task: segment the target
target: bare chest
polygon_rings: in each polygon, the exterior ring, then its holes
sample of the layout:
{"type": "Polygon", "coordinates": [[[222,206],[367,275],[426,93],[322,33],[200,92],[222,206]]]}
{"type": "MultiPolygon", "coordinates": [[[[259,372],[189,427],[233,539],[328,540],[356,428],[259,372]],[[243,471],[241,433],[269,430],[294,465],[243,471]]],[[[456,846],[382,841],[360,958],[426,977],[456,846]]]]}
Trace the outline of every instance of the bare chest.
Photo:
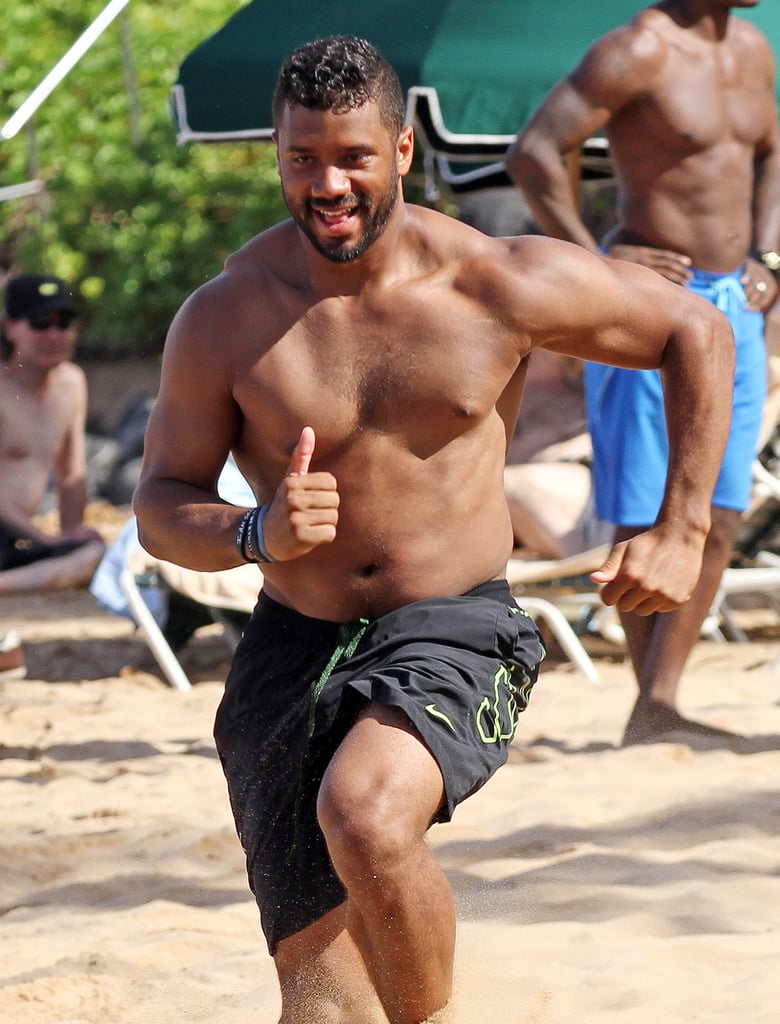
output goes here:
{"type": "Polygon", "coordinates": [[[629,145],[641,138],[645,154],[652,154],[653,139],[662,145],[666,154],[677,151],[681,156],[721,148],[735,151],[734,143],[748,155],[765,134],[774,112],[774,99],[763,70],[745,55],[726,48],[704,52],[675,51],[652,88],[614,120],[612,127],[616,145],[629,145]]]}
{"type": "Polygon", "coordinates": [[[31,393],[15,388],[7,381],[0,389],[0,457],[7,468],[25,463],[39,465],[49,472],[68,432],[73,413],[67,398],[48,389],[43,394],[31,393]]]}
{"type": "Polygon", "coordinates": [[[479,319],[466,301],[456,296],[443,303],[435,295],[429,304],[417,302],[377,308],[363,303],[323,303],[309,315],[303,317],[253,366],[238,397],[248,423],[262,430],[264,419],[295,437],[300,424],[311,423],[326,447],[336,450],[356,435],[374,430],[396,436],[403,444],[422,451],[440,446],[489,416],[520,363],[516,348],[504,330],[487,318],[479,319]]]}

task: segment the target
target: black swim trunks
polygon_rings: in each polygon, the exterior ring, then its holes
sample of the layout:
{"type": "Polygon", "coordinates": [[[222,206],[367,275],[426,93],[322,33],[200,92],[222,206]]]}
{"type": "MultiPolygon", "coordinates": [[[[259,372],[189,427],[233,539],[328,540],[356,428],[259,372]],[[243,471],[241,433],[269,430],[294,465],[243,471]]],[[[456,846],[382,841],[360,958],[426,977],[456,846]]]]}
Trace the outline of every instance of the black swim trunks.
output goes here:
{"type": "Polygon", "coordinates": [[[260,907],[263,929],[272,955],[279,941],[299,931],[342,903],[346,893],[332,866],[316,816],[317,793],[326,768],[361,708],[371,701],[402,708],[438,762],[445,783],[445,801],[436,820],[449,821],[457,804],[480,788],[505,761],[520,713],[525,708],[545,650],[533,622],[517,605],[505,581],[490,581],[459,597],[441,597],[414,602],[374,620],[341,625],[300,615],[262,595],[237,650],[216,717],[214,735],[226,777],[238,834],[246,854],[249,883],[260,907]]]}
{"type": "Polygon", "coordinates": [[[62,541],[52,545],[44,545],[19,536],[0,523],[0,571],[26,566],[40,561],[65,555],[85,545],[89,540],[62,541]]]}

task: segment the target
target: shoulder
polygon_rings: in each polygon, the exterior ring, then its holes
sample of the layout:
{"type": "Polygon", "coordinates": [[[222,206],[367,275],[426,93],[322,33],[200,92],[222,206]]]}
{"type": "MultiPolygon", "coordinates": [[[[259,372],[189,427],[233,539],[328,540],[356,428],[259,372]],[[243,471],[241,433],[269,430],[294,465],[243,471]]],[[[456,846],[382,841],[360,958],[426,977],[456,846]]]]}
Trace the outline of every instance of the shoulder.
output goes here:
{"type": "Polygon", "coordinates": [[[671,301],[681,308],[687,303],[687,294],[653,271],[634,263],[609,259],[573,243],[544,236],[528,236],[490,240],[492,249],[461,262],[455,286],[485,308],[486,314],[541,344],[561,333],[586,332],[595,325],[651,315],[662,316],[659,306],[671,301]]]}
{"type": "Polygon", "coordinates": [[[299,233],[290,219],[275,225],[253,238],[226,259],[222,272],[195,293],[210,295],[244,287],[253,280],[259,283],[281,282],[295,276],[301,261],[296,258],[300,245],[299,233]]]}
{"type": "Polygon", "coordinates": [[[732,12],[729,17],[728,28],[728,35],[734,37],[753,42],[755,44],[769,47],[771,45],[764,32],[755,23],[732,12]]]}
{"type": "Polygon", "coordinates": [[[286,219],[255,236],[225,260],[223,274],[247,272],[284,274],[291,264],[291,258],[294,250],[298,249],[299,241],[298,230],[291,219],[286,219]]]}
{"type": "Polygon", "coordinates": [[[732,14],[729,20],[728,32],[730,41],[748,54],[755,60],[765,61],[772,70],[774,70],[775,60],[773,49],[766,35],[753,23],[745,19],[732,14]]]}
{"type": "Polygon", "coordinates": [[[413,276],[427,284],[444,285],[478,300],[492,301],[504,273],[512,274],[514,269],[523,265],[528,255],[536,250],[537,243],[550,243],[554,241],[540,236],[516,236],[499,238],[488,235],[450,216],[425,208],[406,204],[406,237],[404,249],[413,254],[415,270],[413,276]]]}
{"type": "Polygon", "coordinates": [[[75,363],[69,361],[61,364],[52,371],[52,382],[59,390],[66,390],[77,396],[86,395],[87,389],[87,378],[83,369],[75,363]]]}
{"type": "Polygon", "coordinates": [[[487,244],[460,262],[454,281],[454,287],[485,308],[488,315],[528,337],[540,337],[564,327],[568,329],[580,320],[584,323],[592,312],[610,302],[615,294],[616,281],[610,261],[573,243],[538,235],[521,236],[486,240],[487,244]]]}
{"type": "Polygon", "coordinates": [[[629,95],[646,88],[666,62],[669,51],[669,31],[673,29],[673,23],[666,15],[654,8],[642,10],[627,23],[614,29],[598,39],[585,54],[581,62],[569,77],[571,82],[584,91],[603,89],[629,95]]]}
{"type": "Polygon", "coordinates": [[[580,274],[598,273],[599,269],[608,265],[606,260],[576,244],[542,235],[522,235],[502,238],[486,239],[486,244],[472,253],[470,259],[465,264],[468,274],[475,274],[475,280],[481,280],[483,274],[489,277],[501,275],[527,283],[531,288],[547,279],[555,282],[559,290],[565,282],[566,278],[580,274]]]}

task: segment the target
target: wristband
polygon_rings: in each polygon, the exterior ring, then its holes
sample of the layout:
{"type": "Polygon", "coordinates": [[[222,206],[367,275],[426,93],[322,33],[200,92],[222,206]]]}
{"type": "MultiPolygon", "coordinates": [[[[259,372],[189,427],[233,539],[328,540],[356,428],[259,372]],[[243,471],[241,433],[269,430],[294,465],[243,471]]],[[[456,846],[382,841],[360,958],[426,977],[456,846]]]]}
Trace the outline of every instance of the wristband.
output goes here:
{"type": "Polygon", "coordinates": [[[235,547],[243,561],[250,562],[255,560],[248,552],[247,538],[249,533],[250,526],[258,511],[256,507],[247,511],[240,522],[235,542],[235,547]]]}
{"type": "Polygon", "coordinates": [[[271,504],[267,504],[249,510],[243,517],[239,527],[236,539],[236,548],[244,561],[258,563],[272,563],[278,561],[269,552],[265,543],[263,523],[271,504]]]}

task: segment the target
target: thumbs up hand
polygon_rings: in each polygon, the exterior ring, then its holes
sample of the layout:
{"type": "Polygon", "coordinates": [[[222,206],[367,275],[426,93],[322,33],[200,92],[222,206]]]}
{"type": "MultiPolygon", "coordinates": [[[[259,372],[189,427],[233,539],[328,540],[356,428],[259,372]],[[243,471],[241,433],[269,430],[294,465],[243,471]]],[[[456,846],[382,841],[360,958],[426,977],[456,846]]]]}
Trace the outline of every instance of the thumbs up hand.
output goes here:
{"type": "Polygon", "coordinates": [[[332,543],[336,536],[338,519],[339,495],[335,477],[329,472],[308,472],[315,448],[316,439],[313,427],[305,426],[293,451],[286,475],[275,494],[263,524],[264,541],[267,551],[278,561],[287,561],[301,556],[322,544],[332,543]]]}
{"type": "Polygon", "coordinates": [[[305,426],[293,451],[287,472],[288,476],[307,475],[314,451],[316,440],[315,433],[312,427],[305,426]]]}

